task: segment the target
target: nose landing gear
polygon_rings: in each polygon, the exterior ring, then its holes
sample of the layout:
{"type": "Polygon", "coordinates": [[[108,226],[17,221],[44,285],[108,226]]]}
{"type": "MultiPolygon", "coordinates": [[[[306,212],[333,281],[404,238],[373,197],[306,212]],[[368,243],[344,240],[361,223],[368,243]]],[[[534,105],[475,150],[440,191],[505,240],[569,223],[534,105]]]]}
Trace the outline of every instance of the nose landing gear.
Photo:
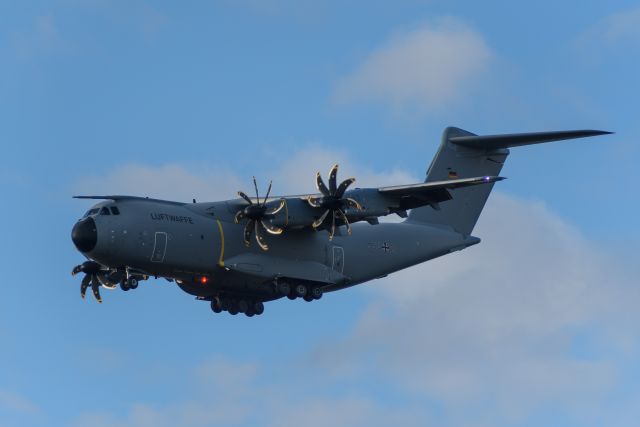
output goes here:
{"type": "MultiPolygon", "coordinates": [[[[135,276],[130,276],[129,278],[125,278],[121,280],[120,284],[120,288],[124,291],[128,291],[137,288],[139,283],[140,278],[139,278],[135,276]]],[[[142,280],[144,280],[143,277],[142,280]]]]}
{"type": "Polygon", "coordinates": [[[119,283],[120,287],[123,291],[127,291],[132,290],[137,288],[140,282],[140,281],[147,280],[149,276],[138,273],[134,273],[127,268],[124,275],[121,279],[119,283]]]}

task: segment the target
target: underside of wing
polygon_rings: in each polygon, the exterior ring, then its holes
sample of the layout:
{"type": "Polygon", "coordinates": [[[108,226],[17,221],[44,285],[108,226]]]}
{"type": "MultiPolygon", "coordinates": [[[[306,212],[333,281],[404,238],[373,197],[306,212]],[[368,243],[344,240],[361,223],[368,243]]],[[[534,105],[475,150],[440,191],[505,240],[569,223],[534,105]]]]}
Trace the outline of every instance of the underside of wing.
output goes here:
{"type": "Polygon", "coordinates": [[[378,189],[379,193],[385,196],[398,199],[400,209],[411,209],[429,204],[434,205],[451,199],[452,197],[448,190],[459,188],[492,183],[505,179],[506,178],[495,176],[478,177],[459,179],[453,179],[442,181],[434,181],[415,184],[397,186],[383,187],[378,189]]]}

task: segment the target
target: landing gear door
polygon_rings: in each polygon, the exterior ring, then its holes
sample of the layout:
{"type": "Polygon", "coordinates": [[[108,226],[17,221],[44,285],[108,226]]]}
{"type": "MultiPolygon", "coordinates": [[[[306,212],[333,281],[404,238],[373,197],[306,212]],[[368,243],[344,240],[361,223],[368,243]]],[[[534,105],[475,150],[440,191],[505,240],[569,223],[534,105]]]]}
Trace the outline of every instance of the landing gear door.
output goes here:
{"type": "Polygon", "coordinates": [[[333,246],[331,254],[331,262],[332,270],[342,275],[344,270],[344,251],[342,247],[337,246],[333,246]]]}
{"type": "Polygon", "coordinates": [[[155,240],[153,252],[151,258],[151,262],[163,263],[166,253],[167,245],[167,232],[155,232],[155,240]]]}

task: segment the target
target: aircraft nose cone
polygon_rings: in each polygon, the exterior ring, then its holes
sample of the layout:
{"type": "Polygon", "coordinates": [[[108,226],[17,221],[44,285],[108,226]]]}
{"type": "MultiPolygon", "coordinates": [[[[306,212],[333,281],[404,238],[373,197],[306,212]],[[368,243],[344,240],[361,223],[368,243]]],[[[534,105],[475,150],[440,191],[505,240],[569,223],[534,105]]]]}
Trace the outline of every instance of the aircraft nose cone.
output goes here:
{"type": "Polygon", "coordinates": [[[95,222],[92,218],[88,217],[77,222],[72,229],[71,237],[74,244],[79,251],[85,253],[89,252],[95,248],[97,241],[97,231],[95,222]]]}

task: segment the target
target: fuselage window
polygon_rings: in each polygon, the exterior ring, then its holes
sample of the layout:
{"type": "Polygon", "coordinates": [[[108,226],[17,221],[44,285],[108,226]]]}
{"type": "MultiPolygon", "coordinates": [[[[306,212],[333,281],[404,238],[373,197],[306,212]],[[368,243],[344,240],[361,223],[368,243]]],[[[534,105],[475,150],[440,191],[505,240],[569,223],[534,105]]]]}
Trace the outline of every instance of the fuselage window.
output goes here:
{"type": "Polygon", "coordinates": [[[107,207],[103,207],[100,212],[101,215],[110,215],[110,212],[108,208],[107,207]]]}
{"type": "Polygon", "coordinates": [[[120,213],[118,207],[114,206],[113,206],[109,209],[111,209],[111,213],[114,215],[119,215],[120,213]]]}

